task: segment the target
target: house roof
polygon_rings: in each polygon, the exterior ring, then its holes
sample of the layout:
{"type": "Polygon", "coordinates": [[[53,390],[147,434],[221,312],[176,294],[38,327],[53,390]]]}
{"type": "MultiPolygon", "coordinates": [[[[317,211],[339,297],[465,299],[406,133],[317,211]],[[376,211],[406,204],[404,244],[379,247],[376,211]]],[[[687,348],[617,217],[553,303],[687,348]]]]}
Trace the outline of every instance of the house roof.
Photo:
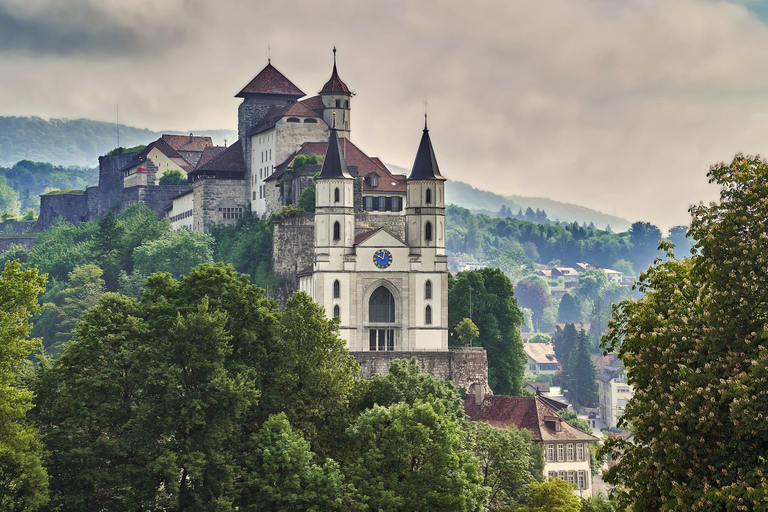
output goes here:
{"type": "Polygon", "coordinates": [[[141,151],[134,153],[132,157],[119,171],[122,172],[140,165],[146,161],[148,155],[153,149],[157,149],[179,166],[186,172],[190,171],[191,167],[187,161],[164,139],[165,135],[149,144],[141,151]]]}
{"type": "Polygon", "coordinates": [[[563,275],[579,275],[579,271],[573,268],[569,267],[556,267],[553,269],[563,275]]]}
{"type": "Polygon", "coordinates": [[[351,92],[344,82],[340,78],[337,71],[336,60],[336,48],[334,47],[333,51],[334,59],[334,63],[331,77],[321,90],[319,94],[327,94],[336,93],[351,94],[351,92]]]}
{"type": "Polygon", "coordinates": [[[312,264],[305,267],[298,273],[298,277],[301,277],[307,275],[311,275],[313,272],[313,266],[312,264]]]}
{"type": "Polygon", "coordinates": [[[533,391],[537,390],[542,393],[550,393],[550,384],[547,382],[541,382],[525,381],[523,385],[523,389],[529,388],[533,391]]]}
{"type": "Polygon", "coordinates": [[[594,442],[598,439],[573,427],[559,417],[558,410],[540,396],[522,397],[496,395],[486,396],[481,404],[475,404],[475,394],[468,394],[464,402],[464,409],[471,421],[482,421],[501,428],[512,426],[519,428],[524,428],[532,432],[533,441],[581,441],[594,442]],[[561,430],[555,429],[558,423],[561,430]]]}
{"type": "Polygon", "coordinates": [[[363,242],[371,237],[384,228],[380,227],[357,235],[356,236],[354,240],[354,245],[357,245],[363,242]]]}
{"type": "Polygon", "coordinates": [[[411,173],[407,180],[434,180],[445,181],[445,179],[440,173],[430,138],[425,116],[425,124],[421,140],[414,163],[411,173]]]}
{"type": "Polygon", "coordinates": [[[227,147],[223,146],[209,146],[204,149],[196,167],[198,168],[204,165],[225,151],[226,151],[227,147]]]}
{"type": "Polygon", "coordinates": [[[288,105],[273,105],[262,120],[250,131],[249,135],[257,134],[272,128],[284,117],[303,117],[318,118],[322,119],[320,115],[300,102],[296,102],[288,105]]]}
{"type": "Polygon", "coordinates": [[[299,101],[299,102],[315,112],[321,116],[324,110],[325,110],[325,106],[320,96],[316,95],[299,101]]]}
{"type": "Polygon", "coordinates": [[[227,148],[217,156],[200,166],[191,174],[196,175],[210,173],[229,173],[237,175],[244,175],[246,171],[246,166],[244,161],[242,145],[240,140],[239,140],[227,148]]]}
{"type": "Polygon", "coordinates": [[[302,97],[306,94],[302,91],[280,72],[269,62],[266,67],[257,74],[236,96],[244,98],[253,95],[278,95],[298,97],[302,97]]]}
{"type": "Polygon", "coordinates": [[[558,362],[556,358],[553,346],[549,343],[525,343],[524,346],[525,353],[533,360],[537,363],[553,363],[557,364],[558,362]]]}
{"type": "Polygon", "coordinates": [[[329,140],[321,171],[319,175],[314,179],[337,179],[342,178],[351,179],[352,177],[347,170],[347,166],[338,135],[338,130],[333,127],[329,140]]]}
{"type": "Polygon", "coordinates": [[[178,135],[162,134],[161,139],[170,145],[175,151],[181,151],[202,152],[207,147],[214,146],[211,137],[203,136],[195,136],[191,133],[188,135],[178,135]]]}

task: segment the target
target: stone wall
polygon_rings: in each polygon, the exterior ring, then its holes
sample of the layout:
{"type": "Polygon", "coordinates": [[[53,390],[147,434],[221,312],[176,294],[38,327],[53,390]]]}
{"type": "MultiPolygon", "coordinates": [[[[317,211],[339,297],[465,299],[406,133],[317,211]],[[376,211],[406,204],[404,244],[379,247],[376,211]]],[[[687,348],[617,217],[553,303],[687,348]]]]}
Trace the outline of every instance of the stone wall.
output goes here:
{"type": "Polygon", "coordinates": [[[20,234],[29,232],[34,230],[35,226],[35,221],[6,221],[4,222],[0,222],[0,233],[15,234],[20,234]]]}
{"type": "Polygon", "coordinates": [[[36,234],[0,234],[0,252],[10,249],[13,244],[21,245],[28,249],[34,244],[37,236],[36,234]]]}
{"type": "Polygon", "coordinates": [[[395,359],[410,359],[415,357],[423,372],[428,373],[436,378],[450,381],[459,388],[470,389],[472,384],[479,383],[484,384],[487,394],[491,393],[488,383],[488,365],[486,351],[480,347],[469,350],[465,349],[454,349],[447,351],[416,351],[412,352],[360,351],[350,352],[360,365],[362,378],[369,379],[375,375],[383,375],[387,373],[390,362],[395,359]]]}
{"type": "Polygon", "coordinates": [[[87,197],[85,191],[68,191],[70,192],[60,193],[55,192],[41,195],[40,214],[35,227],[36,231],[40,231],[52,225],[56,218],[60,216],[65,220],[71,223],[76,224],[89,220],[88,213],[87,197]]]}
{"type": "Polygon", "coordinates": [[[191,185],[187,184],[181,185],[174,185],[140,186],[124,188],[122,192],[122,198],[119,209],[123,210],[136,203],[143,202],[147,207],[153,211],[161,218],[165,215],[165,211],[171,207],[173,202],[172,199],[182,193],[191,189],[191,185]]]}
{"type": "Polygon", "coordinates": [[[362,212],[356,214],[356,235],[374,229],[383,228],[401,240],[405,242],[405,219],[404,215],[392,213],[374,213],[362,212]]]}
{"type": "Polygon", "coordinates": [[[214,224],[229,224],[237,222],[236,218],[225,219],[219,208],[243,208],[243,213],[248,212],[248,187],[246,182],[242,180],[208,179],[203,179],[195,182],[193,188],[194,193],[193,230],[202,230],[206,231],[214,224]]]}
{"type": "Polygon", "coordinates": [[[133,157],[136,153],[126,153],[112,156],[105,156],[99,157],[99,171],[98,204],[96,210],[95,218],[101,217],[110,211],[119,209],[122,200],[123,182],[124,177],[120,169],[126,165],[133,157]]]}

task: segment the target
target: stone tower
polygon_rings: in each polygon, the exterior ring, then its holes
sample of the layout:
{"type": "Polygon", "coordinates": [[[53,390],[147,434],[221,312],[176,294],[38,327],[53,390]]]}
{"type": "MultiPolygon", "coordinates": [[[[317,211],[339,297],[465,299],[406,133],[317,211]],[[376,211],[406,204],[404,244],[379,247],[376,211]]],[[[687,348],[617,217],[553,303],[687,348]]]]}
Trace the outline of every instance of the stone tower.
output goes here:
{"type": "Polygon", "coordinates": [[[349,138],[351,130],[350,109],[351,98],[353,94],[346,85],[340,78],[337,71],[336,60],[336,47],[333,48],[334,59],[334,63],[331,77],[323,87],[319,93],[324,106],[324,120],[330,126],[334,126],[337,128],[339,137],[345,138],[349,138]]]}

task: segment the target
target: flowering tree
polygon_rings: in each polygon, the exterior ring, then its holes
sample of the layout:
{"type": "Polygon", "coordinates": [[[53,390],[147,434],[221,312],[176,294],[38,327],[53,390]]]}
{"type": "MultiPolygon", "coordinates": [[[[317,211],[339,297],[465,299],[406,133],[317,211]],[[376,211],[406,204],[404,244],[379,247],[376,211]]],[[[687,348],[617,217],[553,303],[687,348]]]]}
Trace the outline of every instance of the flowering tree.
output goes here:
{"type": "Polygon", "coordinates": [[[689,259],[677,260],[666,242],[659,246],[668,253],[666,261],[640,275],[639,288],[646,293],[640,301],[625,301],[616,307],[610,329],[603,342],[606,349],[616,349],[636,392],[626,407],[622,423],[633,431],[634,441],[609,440],[607,449],[619,462],[606,473],[605,480],[617,486],[614,494],[630,510],[762,510],[768,487],[766,480],[765,441],[768,437],[768,348],[768,166],[757,157],[736,156],[732,163],[713,166],[707,176],[722,187],[719,204],[692,206],[690,235],[696,242],[696,251],[689,259]]]}

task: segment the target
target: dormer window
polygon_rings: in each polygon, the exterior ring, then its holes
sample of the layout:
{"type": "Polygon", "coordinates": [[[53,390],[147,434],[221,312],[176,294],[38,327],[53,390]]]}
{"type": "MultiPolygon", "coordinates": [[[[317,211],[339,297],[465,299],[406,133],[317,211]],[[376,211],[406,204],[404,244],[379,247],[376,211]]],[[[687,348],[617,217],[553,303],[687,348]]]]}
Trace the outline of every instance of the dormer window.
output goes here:
{"type": "Polygon", "coordinates": [[[370,177],[370,185],[373,187],[378,187],[379,176],[375,174],[372,174],[370,177]]]}
{"type": "Polygon", "coordinates": [[[290,118],[288,118],[287,121],[289,123],[299,123],[301,122],[300,119],[292,117],[290,118]]]}

